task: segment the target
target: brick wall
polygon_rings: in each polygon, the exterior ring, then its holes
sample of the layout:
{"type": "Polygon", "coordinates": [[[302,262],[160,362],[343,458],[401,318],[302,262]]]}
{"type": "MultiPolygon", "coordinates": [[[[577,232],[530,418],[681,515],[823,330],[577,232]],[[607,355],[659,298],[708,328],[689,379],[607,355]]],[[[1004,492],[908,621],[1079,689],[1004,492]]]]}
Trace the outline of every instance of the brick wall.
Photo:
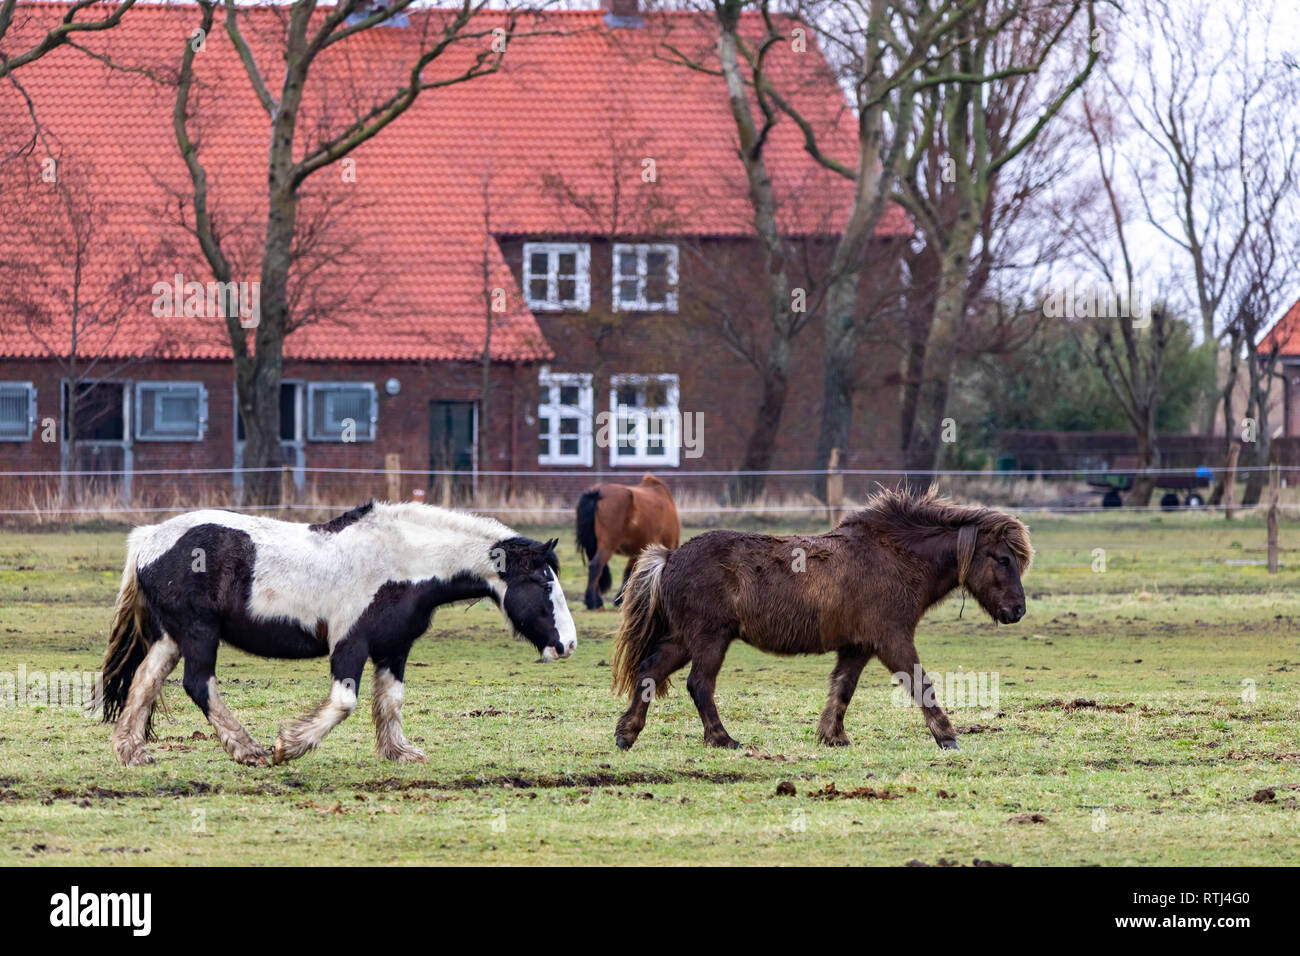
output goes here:
{"type": "MultiPolygon", "coordinates": [[[[379,402],[375,441],[304,443],[306,467],[383,469],[388,453],[400,454],[403,469],[428,469],[430,462],[430,401],[478,401],[482,368],[467,362],[400,363],[285,362],[284,379],[373,383],[378,390],[379,402]],[[384,385],[392,377],[401,384],[397,395],[387,395],[384,385]]],[[[115,381],[198,381],[207,389],[208,423],[201,441],[132,441],[132,502],[166,504],[179,493],[191,499],[231,493],[232,475],[151,476],[140,472],[169,469],[232,468],[236,454],[232,365],[224,361],[202,362],[138,362],[114,372],[115,381]]],[[[0,363],[0,381],[31,381],[37,388],[37,430],[29,442],[0,442],[0,472],[60,470],[60,443],[43,441],[47,431],[39,424],[46,419],[60,421],[60,372],[55,362],[32,360],[6,360],[0,363]]],[[[525,404],[534,398],[536,372],[498,363],[492,371],[487,442],[488,461],[479,464],[483,470],[511,470],[524,428],[525,404]]],[[[385,477],[307,474],[308,491],[339,502],[387,494],[385,477]]],[[[3,478],[5,487],[0,497],[9,502],[58,488],[58,479],[3,478]]],[[[431,488],[432,481],[422,475],[402,478],[403,498],[415,487],[431,488]]]]}
{"type": "MultiPolygon", "coordinates": [[[[610,309],[612,263],[610,242],[591,241],[591,307],[588,313],[537,311],[538,322],[557,357],[550,365],[553,371],[592,373],[596,411],[610,408],[610,376],[620,373],[676,373],[680,379],[680,410],[704,413],[703,456],[691,459],[683,457],[676,473],[738,469],[760,397],[761,379],[753,364],[740,355],[718,334],[723,314],[752,331],[757,351],[768,346],[760,261],[753,242],[715,240],[679,246],[679,312],[619,313],[610,309]]],[[[843,465],[858,468],[898,468],[898,380],[900,339],[891,323],[865,321],[873,318],[873,294],[881,293],[897,262],[890,247],[882,242],[875,251],[877,285],[865,284],[859,310],[868,329],[858,355],[862,385],[855,399],[853,443],[843,465]]],[[[818,274],[831,249],[806,247],[800,251],[812,264],[802,275],[796,268],[794,283],[811,289],[812,317],[795,338],[785,410],[779,431],[774,469],[809,468],[814,458],[822,401],[822,329],[815,286],[806,276],[818,274]]],[[[522,284],[523,238],[501,241],[506,259],[522,284]]],[[[611,470],[608,449],[595,449],[595,470],[611,470]]],[[[629,480],[637,479],[644,466],[628,467],[629,480]]]]}
{"type": "MultiPolygon", "coordinates": [[[[596,412],[610,408],[610,376],[619,373],[674,373],[680,377],[680,411],[703,415],[702,455],[659,470],[675,487],[716,496],[726,480],[690,474],[739,468],[761,393],[759,373],[719,332],[724,321],[750,333],[753,347],[761,354],[768,342],[760,263],[753,242],[712,240],[680,243],[678,312],[617,313],[610,310],[611,244],[592,241],[591,306],[586,314],[538,312],[542,332],[556,354],[551,370],[592,373],[596,412]]],[[[388,453],[399,454],[405,470],[430,467],[430,401],[478,401],[482,368],[474,362],[285,362],[284,379],[373,383],[380,397],[375,441],[305,442],[306,467],[384,469],[388,453]],[[397,395],[387,395],[384,385],[392,377],[401,384],[397,395]]],[[[489,414],[478,423],[487,429],[487,459],[478,463],[481,471],[540,471],[551,475],[516,480],[480,476],[478,490],[572,497],[611,467],[609,449],[596,447],[592,467],[538,465],[538,365],[497,365],[492,370],[489,414]]],[[[897,377],[902,339],[874,296],[884,296],[898,265],[895,250],[881,242],[871,269],[878,281],[865,284],[860,309],[865,332],[857,359],[863,382],[856,398],[853,442],[843,465],[856,468],[898,467],[897,377]]],[[[115,372],[114,377],[134,381],[200,381],[207,388],[209,419],[202,441],[133,442],[133,469],[230,468],[235,464],[233,378],[229,361],[139,362],[115,372]]],[[[810,318],[794,341],[786,403],[772,465],[778,469],[806,469],[813,462],[822,400],[822,328],[813,276],[820,274],[831,247],[809,243],[798,250],[806,274],[795,271],[794,284],[810,289],[810,318]]],[[[132,480],[132,502],[169,505],[181,491],[190,500],[231,493],[231,474],[160,478],[137,473],[132,480]]],[[[304,492],[313,499],[344,503],[388,494],[384,477],[306,474],[304,492]]],[[[60,392],[58,367],[49,361],[2,361],[0,380],[34,381],[38,389],[38,418],[59,418],[60,392]]],[[[31,443],[0,442],[0,470],[59,470],[59,444],[42,442],[40,428],[31,443]]],[[[432,501],[445,501],[444,488],[425,475],[402,477],[402,497],[423,486],[432,501]]],[[[506,238],[501,247],[521,283],[523,240],[506,238]]],[[[800,477],[771,480],[768,488],[777,494],[807,490],[808,480],[800,477]]],[[[634,483],[647,468],[639,464],[616,469],[634,483]]],[[[25,478],[18,496],[31,492],[39,483],[25,478]]],[[[14,482],[9,479],[3,500],[14,501],[14,482]]]]}

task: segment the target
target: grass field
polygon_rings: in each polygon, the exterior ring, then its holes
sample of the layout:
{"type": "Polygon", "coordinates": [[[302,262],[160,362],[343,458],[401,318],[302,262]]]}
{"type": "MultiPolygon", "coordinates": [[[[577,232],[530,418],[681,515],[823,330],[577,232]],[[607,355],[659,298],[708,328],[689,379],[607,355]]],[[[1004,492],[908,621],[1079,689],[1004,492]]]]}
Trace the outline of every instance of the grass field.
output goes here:
{"type": "MultiPolygon", "coordinates": [[[[917,633],[920,655],[929,672],[997,674],[997,697],[947,711],[962,734],[960,752],[939,751],[914,707],[896,704],[885,669],[870,664],[845,722],[854,745],[831,750],[814,741],[832,658],[775,658],[735,645],[719,680],[719,709],[740,751],[707,750],[683,680],[657,705],[635,749],[623,754],[613,746],[613,723],[624,705],[608,694],[612,613],[581,610],[579,568],[569,529],[532,529],[533,537],[561,536],[564,578],[581,640],[573,659],[543,666],[530,647],[507,637],[494,608],[444,608],[414,650],[407,674],[406,734],[430,755],[425,765],[395,765],[375,757],[365,674],[361,708],[315,752],[285,768],[251,769],[230,762],[173,674],[152,768],[123,770],[111,759],[108,728],[67,707],[0,701],[0,864],[578,864],[972,864],[1279,864],[1295,862],[1300,849],[1300,563],[1294,523],[1282,525],[1282,573],[1265,574],[1262,523],[1200,516],[1032,518],[1030,520],[1038,557],[1026,581],[1030,612],[1018,626],[996,627],[969,601],[950,600],[932,611],[917,633]]],[[[124,534],[104,532],[0,533],[0,695],[23,674],[98,668],[122,561],[124,534]]],[[[329,687],[325,661],[265,661],[225,648],[217,670],[224,696],[255,737],[269,743],[280,723],[306,711],[329,687]]]]}

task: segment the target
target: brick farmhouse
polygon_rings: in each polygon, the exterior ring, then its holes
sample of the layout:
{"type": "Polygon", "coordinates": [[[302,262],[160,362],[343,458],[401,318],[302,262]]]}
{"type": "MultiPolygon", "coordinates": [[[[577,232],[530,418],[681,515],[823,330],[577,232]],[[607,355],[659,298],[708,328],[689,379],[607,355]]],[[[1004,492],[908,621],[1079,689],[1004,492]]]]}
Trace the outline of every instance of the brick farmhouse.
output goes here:
{"type": "MultiPolygon", "coordinates": [[[[382,469],[398,454],[402,469],[460,472],[467,481],[507,472],[544,472],[565,480],[523,479],[542,489],[583,485],[598,473],[723,471],[739,467],[761,383],[750,359],[767,348],[759,256],[736,137],[721,78],[674,63],[669,46],[708,62],[715,57],[713,25],[694,13],[645,14],[624,3],[618,11],[557,12],[522,27],[497,73],[423,94],[405,115],[338,165],[309,179],[303,213],[311,239],[293,295],[301,325],[286,339],[281,438],[299,488],[322,477],[311,469],[382,469]]],[[[211,278],[186,223],[194,198],[171,128],[174,89],[165,83],[196,20],[193,7],[133,8],[118,28],[83,41],[122,69],[63,48],[22,71],[44,137],[0,185],[0,257],[19,279],[0,302],[0,461],[4,472],[107,471],[139,503],[178,485],[228,491],[242,462],[226,319],[186,304],[211,278]],[[68,454],[67,406],[74,383],[78,408],[75,454],[68,454]],[[153,472],[216,469],[187,479],[153,472]]],[[[816,264],[825,262],[848,207],[851,186],[810,159],[793,122],[775,127],[767,147],[785,228],[799,254],[811,314],[795,345],[775,468],[810,468],[822,395],[816,264]]],[[[265,212],[266,119],[223,30],[214,32],[198,60],[194,120],[220,223],[249,281],[256,280],[265,212]]],[[[320,60],[311,115],[322,123],[393,81],[411,58],[426,11],[348,41],[349,53],[320,60]]],[[[821,132],[826,151],[852,163],[856,119],[819,52],[774,51],[769,66],[821,132]]],[[[897,348],[866,349],[849,466],[897,466],[897,348]]],[[[887,288],[910,225],[895,208],[878,229],[878,290],[887,288]]],[[[244,13],[253,47],[269,76],[282,25],[273,8],[244,13]]],[[[31,131],[26,103],[10,88],[0,91],[0,129],[31,131]]],[[[34,30],[67,6],[24,4],[34,30]]],[[[455,71],[474,51],[455,49],[429,69],[455,71]]],[[[435,480],[407,475],[402,494],[435,480]]],[[[383,484],[368,476],[360,484],[382,494],[383,484]]]]}

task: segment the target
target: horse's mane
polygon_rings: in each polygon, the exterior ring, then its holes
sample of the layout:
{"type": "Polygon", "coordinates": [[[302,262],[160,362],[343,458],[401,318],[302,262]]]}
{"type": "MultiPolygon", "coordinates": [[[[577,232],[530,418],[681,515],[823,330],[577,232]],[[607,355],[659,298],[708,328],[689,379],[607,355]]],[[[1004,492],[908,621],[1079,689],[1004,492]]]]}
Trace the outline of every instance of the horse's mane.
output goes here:
{"type": "Polygon", "coordinates": [[[882,488],[869,499],[863,509],[846,515],[839,525],[844,529],[856,525],[868,525],[903,542],[971,527],[992,539],[1005,541],[1015,556],[1023,574],[1029,567],[1034,553],[1026,526],[1014,516],[991,508],[960,505],[943,496],[933,486],[923,493],[916,493],[903,489],[882,488]]]}
{"type": "Polygon", "coordinates": [[[454,511],[417,502],[385,503],[376,503],[373,514],[378,518],[385,518],[417,524],[430,530],[461,534],[484,539],[489,543],[517,536],[516,532],[495,519],[470,513],[454,511]]]}

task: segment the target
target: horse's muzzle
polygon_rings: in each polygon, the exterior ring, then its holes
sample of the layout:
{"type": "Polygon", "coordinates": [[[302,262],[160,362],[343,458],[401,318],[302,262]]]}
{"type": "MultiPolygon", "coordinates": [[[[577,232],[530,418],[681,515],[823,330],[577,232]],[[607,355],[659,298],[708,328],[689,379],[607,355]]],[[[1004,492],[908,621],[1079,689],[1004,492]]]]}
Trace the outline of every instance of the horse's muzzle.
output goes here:
{"type": "Polygon", "coordinates": [[[576,646],[576,641],[571,642],[564,642],[559,649],[552,645],[546,646],[542,652],[542,659],[548,662],[569,657],[573,654],[576,646]]]}
{"type": "Polygon", "coordinates": [[[1014,624],[1023,618],[1026,609],[1023,603],[1011,606],[1005,606],[999,610],[998,617],[999,622],[1003,624],[1014,624]]]}

